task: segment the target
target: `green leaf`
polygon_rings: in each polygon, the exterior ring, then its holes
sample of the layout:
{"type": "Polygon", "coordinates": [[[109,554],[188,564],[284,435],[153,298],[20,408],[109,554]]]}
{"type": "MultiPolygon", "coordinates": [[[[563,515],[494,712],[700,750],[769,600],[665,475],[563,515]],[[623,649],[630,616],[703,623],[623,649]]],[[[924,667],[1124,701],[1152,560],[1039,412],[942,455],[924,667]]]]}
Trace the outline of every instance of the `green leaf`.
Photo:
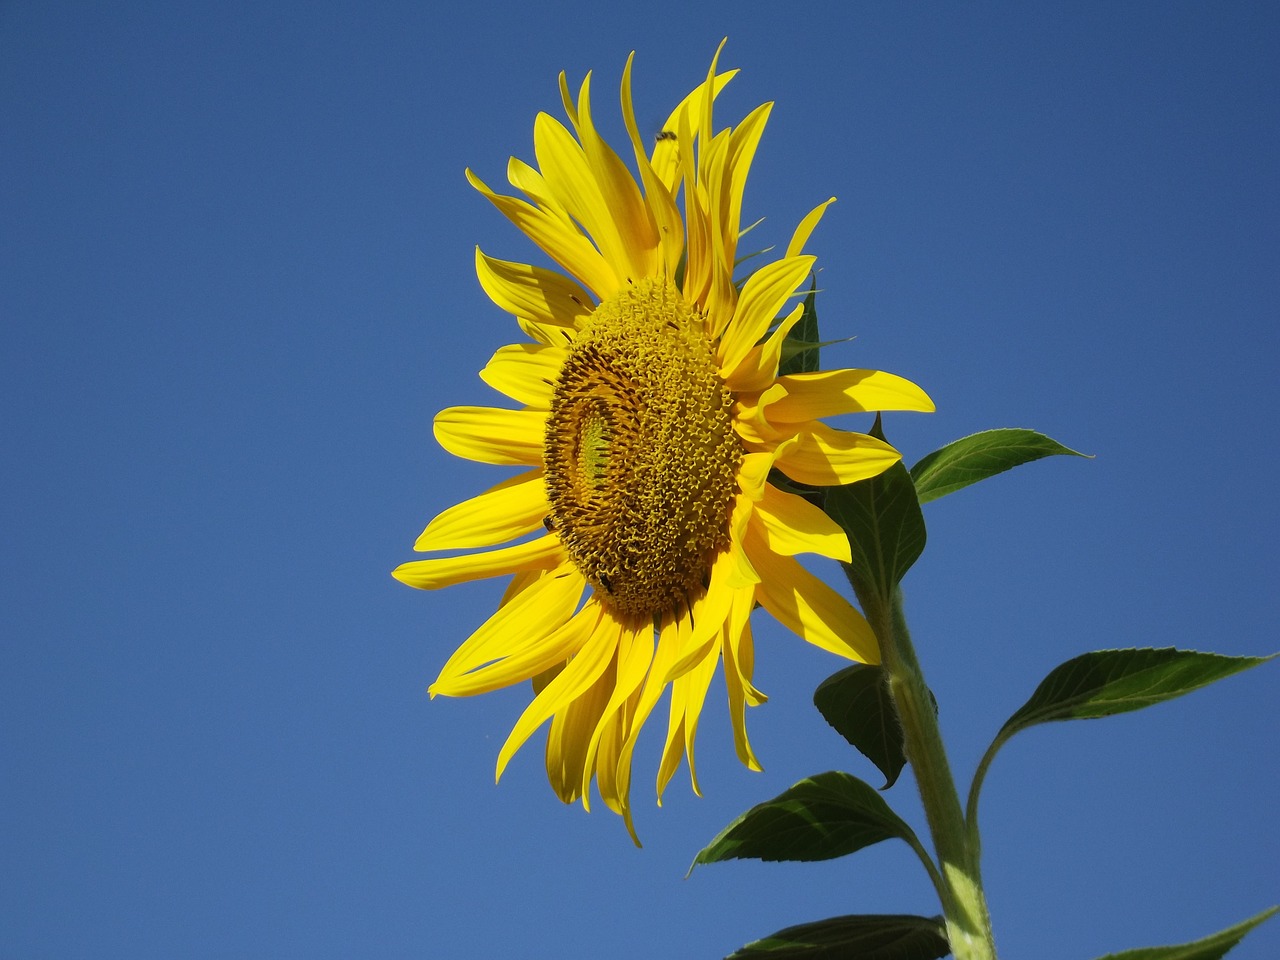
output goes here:
{"type": "MultiPolygon", "coordinates": [[[[887,604],[900,580],[923,552],[926,540],[926,530],[915,487],[905,467],[900,462],[876,477],[843,486],[827,488],[823,509],[844,529],[850,540],[852,560],[848,567],[850,578],[865,610],[872,596],[887,604]]],[[[869,434],[884,440],[879,414],[869,434]]]]}
{"type": "Polygon", "coordinates": [[[910,470],[920,504],[928,502],[1019,465],[1053,455],[1088,456],[1070,449],[1043,435],[1029,429],[1008,428],[985,431],[957,440],[924,457],[910,470]]]}
{"type": "Polygon", "coordinates": [[[896,960],[935,960],[947,956],[950,950],[941,918],[929,918],[907,915],[863,915],[837,917],[790,927],[747,945],[729,956],[726,960],[896,960]]]}
{"type": "Polygon", "coordinates": [[[816,310],[816,276],[811,280],[811,288],[804,302],[804,311],[801,318],[788,333],[783,342],[782,355],[778,371],[779,375],[813,372],[819,370],[819,350],[820,346],[816,310]]]}
{"type": "Polygon", "coordinates": [[[882,790],[894,785],[906,763],[901,724],[886,684],[882,667],[863,664],[854,664],[830,676],[819,685],[814,694],[815,705],[830,725],[874,764],[887,778],[882,790]]]}
{"type": "Polygon", "coordinates": [[[1107,955],[1098,960],[1219,960],[1254,928],[1264,922],[1276,913],[1280,907],[1272,907],[1234,926],[1203,939],[1189,943],[1178,945],[1135,949],[1107,955]]]}
{"type": "Polygon", "coordinates": [[[1271,657],[1237,657],[1168,648],[1108,650],[1088,653],[1070,660],[1051,671],[1024,705],[1006,722],[997,739],[1006,739],[1015,732],[1040,723],[1059,720],[1097,718],[1133,711],[1175,698],[1262,663],[1271,657]]]}
{"type": "Polygon", "coordinates": [[[754,807],[736,819],[696,856],[693,866],[738,858],[750,858],[771,861],[818,861],[843,856],[887,839],[900,838],[919,849],[919,843],[910,827],[895,814],[873,788],[861,780],[840,771],[829,771],[801,781],[776,797],[754,807]]]}
{"type": "Polygon", "coordinates": [[[1274,657],[1237,657],[1168,648],[1154,648],[1099,651],[1082,655],[1055,668],[1042,681],[1029,700],[1006,721],[981,759],[970,786],[966,817],[971,824],[976,823],[978,799],[986,773],[999,749],[1015,734],[1034,725],[1059,720],[1099,718],[1129,712],[1175,698],[1262,663],[1274,657]]]}

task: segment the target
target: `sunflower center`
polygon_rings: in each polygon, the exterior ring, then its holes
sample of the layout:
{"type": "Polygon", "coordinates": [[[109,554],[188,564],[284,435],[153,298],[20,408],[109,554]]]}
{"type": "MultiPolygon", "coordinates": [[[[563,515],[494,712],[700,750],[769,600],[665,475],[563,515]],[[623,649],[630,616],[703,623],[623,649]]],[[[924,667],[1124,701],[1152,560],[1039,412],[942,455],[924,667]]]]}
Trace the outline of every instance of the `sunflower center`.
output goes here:
{"type": "Polygon", "coordinates": [[[544,460],[550,512],[547,524],[556,532],[579,571],[619,613],[636,618],[656,617],[685,606],[705,590],[713,556],[729,543],[729,516],[742,449],[732,429],[729,395],[714,363],[702,318],[668,280],[642,280],[600,304],[573,345],[556,382],[547,425],[544,460]]]}

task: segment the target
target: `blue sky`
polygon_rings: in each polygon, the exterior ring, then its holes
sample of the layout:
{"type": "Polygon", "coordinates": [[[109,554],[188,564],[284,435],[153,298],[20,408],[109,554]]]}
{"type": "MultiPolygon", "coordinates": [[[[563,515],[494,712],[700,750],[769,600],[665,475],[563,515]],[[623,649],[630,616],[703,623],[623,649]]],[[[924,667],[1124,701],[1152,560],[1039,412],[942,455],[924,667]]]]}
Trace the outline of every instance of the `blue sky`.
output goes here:
{"type": "MultiPolygon", "coordinates": [[[[926,879],[902,844],[819,865],[721,864],[683,875],[695,852],[737,813],[809,774],[838,767],[879,783],[811,707],[812,687],[841,665],[758,617],[758,682],[772,699],[748,718],[765,773],[746,772],[733,757],[723,693],[711,699],[699,739],[700,800],[678,774],[660,810],[650,802],[660,723],[636,751],[637,851],[616,816],[561,806],[546,785],[536,744],[493,786],[493,760],[528,691],[429,702],[424,687],[497,599],[495,582],[425,595],[390,579],[430,516],[498,480],[498,471],[452,459],[432,442],[430,419],[443,406],[496,401],[474,372],[518,331],[478,289],[472,251],[525,260],[533,248],[463,180],[467,165],[496,186],[512,153],[530,160],[534,114],[560,111],[556,74],[594,71],[597,108],[616,134],[616,82],[633,48],[638,120],[655,130],[729,36],[723,64],[743,69],[716,109],[727,123],[766,99],[777,101],[746,195],[763,244],[780,242],[813,204],[838,196],[810,245],[819,256],[823,332],[858,339],[826,354],[826,364],[890,369],[928,388],[938,413],[889,416],[884,427],[910,463],[950,439],[993,426],[1032,426],[1096,458],[1042,462],[927,506],[930,546],[904,585],[913,629],[962,781],[998,727],[1055,664],[1091,648],[1172,645],[1244,655],[1276,651],[1276,373],[1280,355],[1280,12],[1265,3],[1069,4],[674,4],[609,11],[597,5],[356,4],[8,3],[0,7],[0,530],[0,955],[17,958],[328,957],[716,957],[785,925],[845,912],[936,912],[926,879]]],[[[983,798],[985,872],[1003,955],[1065,960],[1206,935],[1280,901],[1276,670],[1271,664],[1150,712],[1026,732],[997,758],[983,798]]],[[[1280,923],[1272,922],[1231,955],[1246,960],[1280,956],[1280,923]]],[[[908,777],[888,799],[923,830],[908,777]]]]}

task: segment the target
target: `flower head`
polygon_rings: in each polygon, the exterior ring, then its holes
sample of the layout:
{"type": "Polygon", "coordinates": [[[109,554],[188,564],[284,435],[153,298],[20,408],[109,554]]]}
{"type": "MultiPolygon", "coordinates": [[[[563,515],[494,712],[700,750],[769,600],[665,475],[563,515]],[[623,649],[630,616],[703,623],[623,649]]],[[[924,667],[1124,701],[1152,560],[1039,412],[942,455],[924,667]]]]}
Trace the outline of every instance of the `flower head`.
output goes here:
{"type": "Polygon", "coordinates": [[[775,471],[803,485],[844,484],[877,475],[900,459],[894,448],[870,436],[833,429],[820,420],[840,413],[888,410],[932,411],[934,405],[916,385],[885,372],[850,369],[778,375],[784,340],[804,312],[797,300],[816,258],[801,252],[830,199],[802,220],[782,257],[759,267],[737,285],[734,279],[744,183],[772,105],[759,106],[734,129],[713,129],[712,102],[735,73],[715,70],[675,108],[652,147],[640,137],[632,108],[630,58],[622,79],[621,102],[638,178],[595,130],[587,75],[575,102],[562,73],[559,86],[571,129],[544,113],[535,122],[536,167],[511,158],[507,179],[524,197],[501,196],[468,170],[469,181],[565,272],[475,254],[479,281],[494,303],[513,315],[531,341],[501,347],[479,375],[521,407],[451,407],[436,416],[435,437],[456,456],[525,470],[431,520],[415,548],[455,555],[405,563],[394,576],[424,590],[501,574],[513,577],[497,611],[453,654],[430,689],[433,695],[470,696],[532,679],[535,694],[499,753],[497,774],[536,730],[550,720],[546,759],[549,781],[563,801],[588,803],[592,778],[604,802],[632,826],[629,796],[633,751],[642,726],[670,687],[668,729],[656,781],[659,796],[685,756],[697,792],[694,743],[703,702],[717,666],[722,661],[737,752],[747,766],[759,769],[745,729],[745,707],[766,699],[753,683],[753,640],[748,616],[757,603],[809,643],[851,660],[878,663],[876,638],[857,610],[794,559],[801,552],[849,561],[847,536],[818,506],[770,481],[775,471]]]}

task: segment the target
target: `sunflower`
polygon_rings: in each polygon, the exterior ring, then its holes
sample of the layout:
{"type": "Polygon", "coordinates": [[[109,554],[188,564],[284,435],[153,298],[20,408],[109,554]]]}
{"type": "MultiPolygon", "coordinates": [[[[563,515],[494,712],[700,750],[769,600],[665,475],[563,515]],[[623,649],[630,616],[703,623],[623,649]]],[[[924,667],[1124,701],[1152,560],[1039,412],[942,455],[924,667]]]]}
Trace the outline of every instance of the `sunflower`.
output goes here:
{"type": "Polygon", "coordinates": [[[694,743],[704,699],[722,661],[736,750],[744,765],[760,770],[747,737],[744,708],[766,700],[753,681],[753,643],[749,614],[757,604],[809,643],[849,660],[877,663],[876,636],[852,605],[794,559],[803,552],[848,562],[850,546],[839,525],[777,477],[819,487],[875,477],[901,458],[895,449],[874,437],[831,428],[820,419],[849,412],[934,409],[930,398],[910,381],[879,371],[846,369],[778,376],[784,341],[804,312],[798,298],[816,260],[801,251],[831,199],[802,219],[783,256],[734,281],[744,183],[772,105],[760,105],[734,129],[713,130],[712,102],[737,71],[717,72],[718,50],[705,80],[675,108],[650,149],[638,131],[631,98],[631,57],[622,75],[621,105],[639,180],[593,125],[588,73],[575,102],[562,72],[559,87],[571,129],[543,112],[534,121],[536,167],[511,158],[507,178],[523,198],[497,194],[468,169],[468,180],[564,271],[495,259],[476,249],[477,277],[491,300],[514,317],[530,341],[500,347],[479,376],[520,408],[450,407],[435,417],[434,436],[454,456],[524,470],[434,518],[417,541],[415,549],[455,554],[403,564],[393,574],[409,586],[432,589],[482,578],[512,576],[498,609],[448,660],[429,693],[464,697],[532,680],[534,695],[498,755],[497,777],[532,734],[549,721],[545,769],[560,799],[589,806],[592,779],[606,806],[623,816],[634,839],[629,797],[633,754],[640,731],[669,686],[669,721],[657,776],[658,798],[684,757],[697,793],[694,743]]]}

